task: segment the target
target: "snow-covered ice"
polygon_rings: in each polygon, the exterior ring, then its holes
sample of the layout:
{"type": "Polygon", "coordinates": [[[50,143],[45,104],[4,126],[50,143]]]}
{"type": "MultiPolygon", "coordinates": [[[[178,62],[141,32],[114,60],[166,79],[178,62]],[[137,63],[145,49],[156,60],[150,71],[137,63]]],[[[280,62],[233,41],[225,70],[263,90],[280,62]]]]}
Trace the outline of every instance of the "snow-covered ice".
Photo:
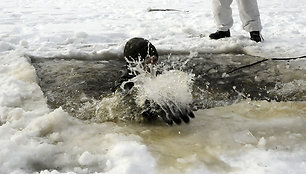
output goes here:
{"type": "MultiPolygon", "coordinates": [[[[215,41],[208,38],[209,33],[216,30],[211,10],[211,0],[184,1],[180,0],[150,0],[144,1],[136,0],[129,2],[121,0],[60,0],[1,0],[0,9],[0,173],[38,173],[42,174],[75,173],[136,174],[177,173],[198,173],[267,174],[304,174],[306,170],[306,101],[294,102],[245,101],[231,106],[196,111],[196,118],[188,125],[170,127],[138,124],[127,125],[123,123],[93,123],[73,118],[61,108],[49,109],[45,98],[38,84],[35,69],[24,55],[43,57],[65,56],[71,58],[82,56],[91,59],[122,55],[124,43],[130,38],[137,36],[149,39],[157,48],[160,53],[180,52],[195,53],[244,53],[268,58],[273,57],[293,57],[306,55],[306,0],[274,1],[258,0],[263,27],[262,35],[266,41],[260,43],[250,42],[248,33],[242,30],[236,2],[232,3],[234,22],[231,38],[215,41]],[[178,11],[148,11],[155,8],[177,9],[178,11]]],[[[282,84],[282,90],[286,91],[297,87],[296,83],[282,84]]],[[[302,69],[306,69],[306,60],[296,66],[302,69]]],[[[303,89],[306,80],[296,82],[303,89]]]]}

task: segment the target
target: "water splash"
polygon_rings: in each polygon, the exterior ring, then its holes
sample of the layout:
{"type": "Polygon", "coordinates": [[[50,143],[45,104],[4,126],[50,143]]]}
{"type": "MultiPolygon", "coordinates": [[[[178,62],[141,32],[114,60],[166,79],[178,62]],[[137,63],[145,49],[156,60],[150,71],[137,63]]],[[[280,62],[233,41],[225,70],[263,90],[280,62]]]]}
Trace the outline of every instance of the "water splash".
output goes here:
{"type": "Polygon", "coordinates": [[[189,105],[192,101],[192,95],[191,93],[192,89],[191,89],[193,81],[193,75],[177,70],[169,70],[171,71],[166,71],[156,77],[148,77],[144,74],[135,77],[135,86],[138,90],[138,95],[137,93],[136,99],[137,103],[142,104],[146,100],[152,100],[160,105],[164,105],[171,101],[178,106],[185,106],[189,105]]]}
{"type": "Polygon", "coordinates": [[[83,119],[90,119],[97,122],[114,121],[112,122],[123,121],[131,121],[143,122],[145,120],[141,114],[146,109],[146,101],[148,100],[152,101],[160,106],[173,105],[177,106],[178,108],[187,107],[192,103],[192,91],[193,75],[177,70],[169,70],[171,71],[166,71],[159,75],[154,76],[146,72],[143,72],[128,81],[134,83],[134,87],[129,91],[125,91],[121,88],[114,93],[99,100],[95,100],[86,103],[78,110],[77,117],[83,119]]]}

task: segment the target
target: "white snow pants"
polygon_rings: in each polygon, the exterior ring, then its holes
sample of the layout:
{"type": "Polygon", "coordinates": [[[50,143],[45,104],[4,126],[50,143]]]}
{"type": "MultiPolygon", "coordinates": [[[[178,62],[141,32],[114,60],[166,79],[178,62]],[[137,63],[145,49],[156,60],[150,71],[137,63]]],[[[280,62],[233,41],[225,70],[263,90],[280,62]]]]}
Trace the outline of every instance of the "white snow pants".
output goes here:
{"type": "MultiPolygon", "coordinates": [[[[254,31],[261,31],[262,27],[261,25],[260,16],[258,8],[257,0],[237,0],[240,18],[242,22],[243,29],[249,32],[254,31]]],[[[212,0],[213,4],[213,12],[218,31],[225,31],[229,30],[232,26],[233,25],[232,10],[230,6],[233,0],[212,0]]]]}

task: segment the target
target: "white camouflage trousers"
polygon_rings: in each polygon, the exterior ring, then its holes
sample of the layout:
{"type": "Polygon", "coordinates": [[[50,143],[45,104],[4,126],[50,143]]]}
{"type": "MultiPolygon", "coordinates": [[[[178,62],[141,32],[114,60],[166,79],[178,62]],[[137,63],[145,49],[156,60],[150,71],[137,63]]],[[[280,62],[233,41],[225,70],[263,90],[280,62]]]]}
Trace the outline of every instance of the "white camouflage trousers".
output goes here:
{"type": "MultiPolygon", "coordinates": [[[[243,29],[249,32],[254,31],[261,31],[262,27],[261,25],[260,16],[258,8],[257,0],[237,0],[240,18],[242,22],[243,29]]],[[[213,12],[218,31],[225,31],[229,30],[232,26],[233,25],[232,10],[230,6],[233,0],[212,0],[213,4],[213,12]]]]}

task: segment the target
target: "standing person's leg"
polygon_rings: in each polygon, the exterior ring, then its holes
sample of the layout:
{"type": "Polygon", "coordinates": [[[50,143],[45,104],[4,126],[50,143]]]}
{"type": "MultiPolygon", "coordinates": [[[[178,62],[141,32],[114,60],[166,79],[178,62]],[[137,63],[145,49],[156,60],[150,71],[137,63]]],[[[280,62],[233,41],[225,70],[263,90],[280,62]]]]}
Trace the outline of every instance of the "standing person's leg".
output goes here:
{"type": "Polygon", "coordinates": [[[217,25],[217,32],[211,34],[208,36],[212,39],[218,39],[228,37],[230,37],[230,33],[229,29],[233,26],[232,10],[230,6],[233,0],[212,0],[213,8],[213,13],[216,25],[217,25]]]}
{"type": "Polygon", "coordinates": [[[261,41],[260,32],[262,29],[261,21],[260,19],[260,15],[258,7],[257,0],[237,0],[238,8],[239,8],[239,12],[243,27],[243,29],[249,32],[250,32],[251,38],[253,40],[257,42],[259,42],[261,41]]]}
{"type": "Polygon", "coordinates": [[[220,31],[225,31],[229,30],[232,26],[233,25],[232,10],[230,6],[233,0],[212,0],[213,6],[213,12],[215,21],[217,26],[217,30],[220,31]]]}

